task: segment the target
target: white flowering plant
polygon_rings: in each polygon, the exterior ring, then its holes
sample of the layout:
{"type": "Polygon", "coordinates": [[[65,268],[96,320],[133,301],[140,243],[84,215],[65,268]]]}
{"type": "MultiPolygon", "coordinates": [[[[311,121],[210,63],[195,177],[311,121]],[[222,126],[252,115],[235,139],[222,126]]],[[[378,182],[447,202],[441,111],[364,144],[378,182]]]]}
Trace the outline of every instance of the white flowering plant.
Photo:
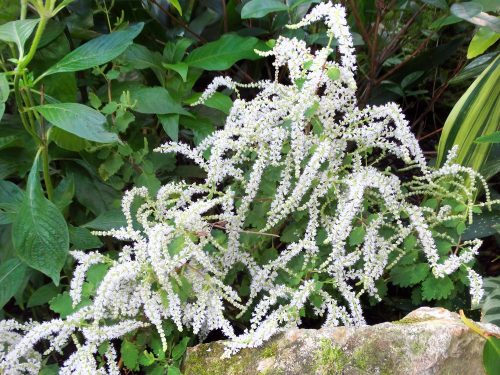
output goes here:
{"type": "MultiPolygon", "coordinates": [[[[388,280],[394,285],[414,288],[413,299],[429,301],[446,298],[458,284],[469,286],[473,302],[481,299],[482,278],[471,268],[482,241],[459,239],[474,212],[492,205],[485,180],[473,170],[452,163],[456,148],[449,152],[448,161],[439,169],[430,168],[399,107],[395,103],[358,108],[356,97],[356,60],[343,6],[324,3],[317,5],[301,22],[289,28],[302,28],[319,21],[325,22],[330,43],[315,52],[299,39],[279,37],[270,51],[258,53],[272,57],[277,79],[244,85],[222,76],[212,82],[197,103],[202,103],[223,86],[237,95],[224,127],[205,138],[196,147],[180,142],[168,142],[156,150],[163,153],[177,153],[193,161],[206,175],[200,183],[172,182],[162,186],[154,197],[144,186],[126,191],[121,205],[128,225],[96,234],[113,237],[127,244],[116,256],[96,251],[72,251],[77,263],[68,294],[75,309],[63,319],[23,323],[8,319],[1,322],[2,341],[0,369],[7,374],[39,372],[44,357],[54,350],[66,354],[60,374],[119,374],[120,366],[115,346],[118,339],[143,337],[145,332],[155,332],[159,355],[167,350],[177,362],[189,341],[188,333],[174,349],[170,337],[173,331],[180,338],[186,330],[202,340],[212,331],[221,331],[227,339],[225,356],[232,355],[242,348],[257,347],[280,331],[299,326],[303,317],[318,316],[325,327],[366,324],[362,306],[368,301],[379,301],[385,296],[388,280]],[[89,293],[87,272],[102,264],[102,275],[89,293]],[[248,88],[259,90],[252,100],[241,99],[239,92],[248,88]],[[48,341],[49,351],[37,352],[39,342],[48,341]],[[476,204],[475,197],[483,189],[486,202],[476,204]],[[278,80],[279,72],[287,71],[289,81],[278,80]]],[[[152,364],[147,355],[141,365],[152,364]]]]}

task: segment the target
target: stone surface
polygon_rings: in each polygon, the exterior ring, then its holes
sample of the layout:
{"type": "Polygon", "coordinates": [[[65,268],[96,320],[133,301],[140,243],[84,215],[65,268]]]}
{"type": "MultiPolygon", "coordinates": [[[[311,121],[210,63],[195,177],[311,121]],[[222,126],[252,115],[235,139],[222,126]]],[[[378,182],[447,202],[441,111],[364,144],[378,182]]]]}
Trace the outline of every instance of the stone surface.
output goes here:
{"type": "MultiPolygon", "coordinates": [[[[416,310],[401,320],[396,322],[360,327],[340,327],[329,329],[312,330],[308,329],[294,329],[277,336],[260,348],[246,349],[228,359],[220,359],[224,349],[224,342],[217,342],[199,345],[189,349],[184,365],[183,374],[188,375],[304,375],[308,374],[335,375],[381,374],[424,375],[438,374],[447,375],[484,375],[482,364],[482,352],[485,340],[464,325],[457,314],[441,308],[430,308],[424,307],[416,310]]],[[[481,324],[486,329],[500,335],[500,329],[495,325],[481,324]]]]}

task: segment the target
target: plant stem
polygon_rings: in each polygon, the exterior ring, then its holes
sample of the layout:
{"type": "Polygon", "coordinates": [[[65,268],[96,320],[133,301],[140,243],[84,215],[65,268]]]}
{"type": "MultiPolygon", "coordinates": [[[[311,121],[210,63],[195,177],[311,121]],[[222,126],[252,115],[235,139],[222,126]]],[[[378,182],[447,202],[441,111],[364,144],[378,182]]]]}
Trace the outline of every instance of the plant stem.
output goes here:
{"type": "Polygon", "coordinates": [[[52,202],[53,196],[53,187],[49,171],[49,161],[48,148],[48,144],[44,144],[42,147],[43,175],[48,199],[52,202]]]}

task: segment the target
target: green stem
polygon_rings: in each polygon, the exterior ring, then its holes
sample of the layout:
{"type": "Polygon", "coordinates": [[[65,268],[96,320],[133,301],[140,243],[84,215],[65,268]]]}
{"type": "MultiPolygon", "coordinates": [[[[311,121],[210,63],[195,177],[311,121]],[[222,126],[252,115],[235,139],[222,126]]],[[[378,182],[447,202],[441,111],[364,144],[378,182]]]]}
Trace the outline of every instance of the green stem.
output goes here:
{"type": "Polygon", "coordinates": [[[26,17],[27,13],[27,9],[28,1],[26,0],[21,0],[20,3],[21,3],[20,20],[24,20],[26,17]]]}
{"type": "Polygon", "coordinates": [[[49,161],[48,148],[48,144],[44,144],[42,147],[42,152],[43,172],[44,180],[48,199],[51,201],[53,200],[53,187],[49,171],[49,161]]]}
{"type": "Polygon", "coordinates": [[[18,74],[22,72],[33,58],[36,52],[39,43],[44,31],[49,18],[45,14],[41,14],[40,22],[39,23],[29,51],[27,55],[20,61],[17,67],[18,74]]]}

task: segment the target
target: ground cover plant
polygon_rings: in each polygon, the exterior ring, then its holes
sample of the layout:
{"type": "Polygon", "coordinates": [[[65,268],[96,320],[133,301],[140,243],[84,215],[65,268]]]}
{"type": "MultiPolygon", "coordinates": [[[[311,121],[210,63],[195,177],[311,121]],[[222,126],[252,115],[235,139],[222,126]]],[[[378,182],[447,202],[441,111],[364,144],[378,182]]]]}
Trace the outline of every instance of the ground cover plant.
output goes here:
{"type": "MultiPolygon", "coordinates": [[[[428,71],[438,72],[437,66],[423,67],[415,61],[434,38],[444,23],[466,28],[469,21],[481,24],[468,48],[472,58],[483,53],[499,39],[489,4],[454,6],[450,17],[447,2],[435,2],[439,7],[407,2],[388,5],[362,1],[366,15],[354,4],[347,10],[339,4],[306,2],[277,3],[267,8],[255,0],[236,6],[234,2],[188,6],[182,2],[151,2],[143,6],[152,16],[129,11],[139,4],[127,3],[121,11],[113,14],[114,3],[22,2],[13,10],[21,19],[0,25],[3,72],[0,76],[2,101],[0,207],[2,247],[2,359],[0,367],[5,373],[118,373],[122,370],[177,374],[187,345],[219,336],[229,338],[226,355],[260,344],[279,331],[296,326],[358,325],[377,321],[376,304],[384,304],[395,318],[415,306],[431,303],[454,309],[482,303],[482,278],[474,269],[482,238],[494,234],[496,194],[494,180],[499,161],[490,156],[496,153],[498,96],[498,57],[480,55],[470,69],[451,68],[438,90],[412,89],[412,85],[425,85],[428,71]],[[427,128],[439,117],[438,99],[443,100],[448,87],[478,76],[477,66],[487,67],[456,105],[445,126],[438,150],[437,166],[430,165],[414,133],[429,143],[440,131],[427,128]],[[405,51],[406,43],[411,44],[412,28],[425,11],[444,16],[413,50],[405,51]],[[478,144],[461,138],[478,106],[491,115],[473,123],[478,144]],[[413,131],[400,106],[387,100],[400,99],[409,116],[428,106],[416,119],[413,131]],[[165,42],[148,33],[153,27],[151,19],[165,27],[165,42]],[[370,38],[367,26],[376,29],[383,24],[385,42],[370,38]],[[412,63],[422,69],[401,75],[412,63]],[[351,34],[348,15],[359,34],[351,34]],[[162,54],[144,45],[162,46],[162,54]],[[97,31],[88,27],[89,13],[97,31]],[[237,29],[240,21],[249,20],[245,28],[237,29]],[[354,46],[360,44],[357,62],[354,46]],[[230,69],[229,74],[210,73],[230,69]]],[[[445,49],[459,48],[460,42],[453,40],[444,44],[445,49]]]]}

